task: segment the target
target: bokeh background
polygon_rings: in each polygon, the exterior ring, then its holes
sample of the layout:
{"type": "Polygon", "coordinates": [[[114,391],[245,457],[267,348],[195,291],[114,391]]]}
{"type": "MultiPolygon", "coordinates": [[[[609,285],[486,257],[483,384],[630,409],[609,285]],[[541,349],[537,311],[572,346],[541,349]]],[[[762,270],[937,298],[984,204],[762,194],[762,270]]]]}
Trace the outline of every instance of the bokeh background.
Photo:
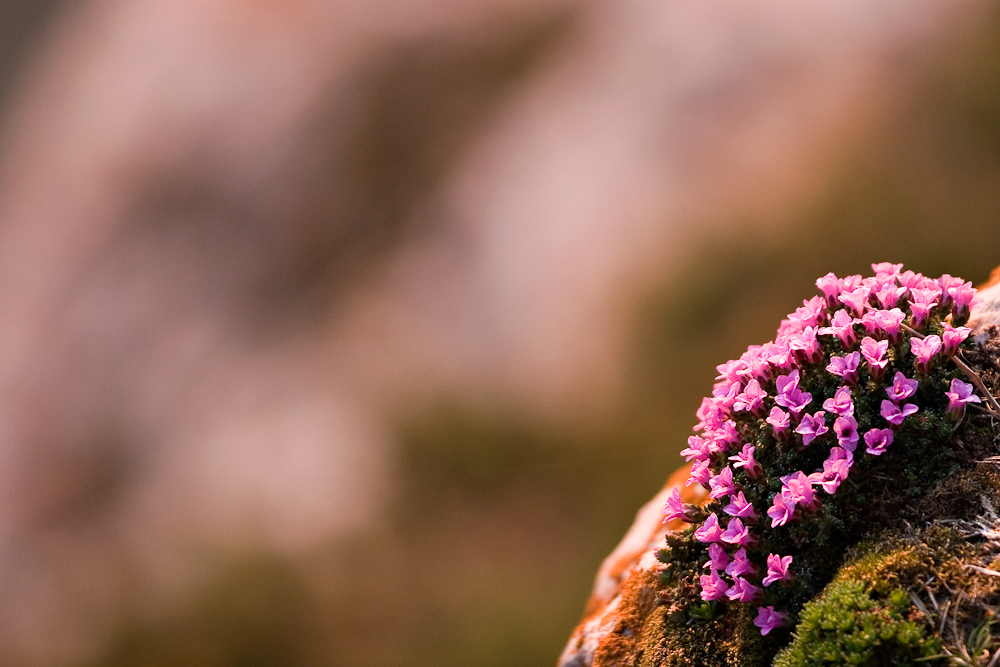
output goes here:
{"type": "Polygon", "coordinates": [[[700,0],[1,0],[0,28],[0,663],[17,667],[552,666],[582,611],[597,566],[674,468],[715,365],[766,339],[826,271],[860,272],[879,260],[982,282],[1000,259],[1000,4],[983,0],[700,0]]]}

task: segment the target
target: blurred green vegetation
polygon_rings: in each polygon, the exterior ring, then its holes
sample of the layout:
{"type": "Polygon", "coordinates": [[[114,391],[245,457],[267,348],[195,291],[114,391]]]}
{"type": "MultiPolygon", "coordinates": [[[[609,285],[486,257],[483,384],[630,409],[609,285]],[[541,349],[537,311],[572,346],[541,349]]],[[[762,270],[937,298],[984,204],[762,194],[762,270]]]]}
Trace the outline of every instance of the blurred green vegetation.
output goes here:
{"type": "Polygon", "coordinates": [[[588,432],[556,426],[515,410],[483,411],[458,401],[428,406],[420,417],[399,425],[398,485],[388,524],[298,560],[238,558],[192,602],[165,619],[129,621],[94,667],[290,665],[520,667],[552,665],[580,615],[598,565],[626,530],[640,504],[651,498],[675,466],[701,396],[710,391],[716,365],[739,354],[747,344],[770,339],[781,317],[813,292],[815,278],[831,270],[840,274],[868,271],[870,262],[893,261],[934,276],[945,272],[982,282],[1000,259],[1000,12],[979,36],[965,37],[898,108],[857,146],[847,147],[827,187],[791,219],[780,221],[738,220],[725,235],[701,239],[678,272],[682,280],[664,286],[637,305],[632,369],[627,399],[616,414],[588,432]]]}

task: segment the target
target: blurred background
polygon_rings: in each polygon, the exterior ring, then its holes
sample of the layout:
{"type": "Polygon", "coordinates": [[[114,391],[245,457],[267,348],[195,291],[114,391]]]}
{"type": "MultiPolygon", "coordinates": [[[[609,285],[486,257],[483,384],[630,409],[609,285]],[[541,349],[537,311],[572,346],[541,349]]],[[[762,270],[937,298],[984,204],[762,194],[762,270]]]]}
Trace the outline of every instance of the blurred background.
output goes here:
{"type": "Polygon", "coordinates": [[[813,293],[816,276],[866,271],[870,262],[893,261],[932,275],[948,272],[981,283],[1000,259],[1000,4],[983,0],[652,1],[637,0],[0,0],[0,664],[18,666],[552,666],[582,611],[597,566],[675,467],[716,365],[771,337],[781,317],[813,293]]]}

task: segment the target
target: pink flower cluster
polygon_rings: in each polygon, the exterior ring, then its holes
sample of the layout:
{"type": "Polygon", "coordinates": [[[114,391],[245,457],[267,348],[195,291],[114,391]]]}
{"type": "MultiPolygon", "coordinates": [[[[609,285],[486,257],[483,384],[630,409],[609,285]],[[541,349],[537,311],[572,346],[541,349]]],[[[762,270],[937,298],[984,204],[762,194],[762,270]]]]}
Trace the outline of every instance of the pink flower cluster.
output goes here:
{"type": "MultiPolygon", "coordinates": [[[[852,472],[860,443],[869,457],[887,453],[900,429],[920,411],[915,398],[923,377],[955,355],[970,329],[942,322],[950,314],[953,324],[966,320],[976,294],[971,284],[947,275],[935,280],[902,269],[902,264],[873,264],[874,277],[825,275],[815,282],[822,295],[807,300],[781,323],[774,341],[749,347],[740,358],[718,366],[717,382],[696,413],[699,421],[682,454],[693,466],[687,484],[703,484],[712,498],[706,510],[682,503],[676,488],[665,507],[666,520],[702,521],[693,536],[708,547],[707,574],[700,575],[701,596],[705,601],[723,600],[760,604],[768,598],[764,589],[775,584],[790,586],[795,582],[791,555],[757,552],[761,531],[795,524],[822,512],[822,494],[834,495],[852,472]],[[780,477],[781,489],[773,498],[767,493],[768,480],[756,456],[767,447],[798,451],[819,447],[826,453],[820,469],[795,471],[780,477]],[[854,401],[874,391],[883,392],[880,414],[884,424],[861,433],[854,401]],[[825,400],[804,389],[803,378],[825,371],[838,380],[839,387],[825,400]],[[888,370],[906,367],[911,356],[914,378],[898,370],[889,379],[888,370]]],[[[954,378],[947,394],[949,417],[960,420],[968,402],[980,402],[971,385],[954,378]]],[[[788,615],[760,605],[755,623],[763,635],[789,622],[788,615]]]]}

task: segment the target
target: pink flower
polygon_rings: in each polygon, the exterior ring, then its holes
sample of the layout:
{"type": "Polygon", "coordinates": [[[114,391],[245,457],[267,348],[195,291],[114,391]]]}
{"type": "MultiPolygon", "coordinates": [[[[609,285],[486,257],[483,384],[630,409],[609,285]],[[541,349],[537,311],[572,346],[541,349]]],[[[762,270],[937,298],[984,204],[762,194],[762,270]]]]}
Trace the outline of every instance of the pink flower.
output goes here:
{"type": "Polygon", "coordinates": [[[720,541],[723,530],[720,526],[718,517],[714,512],[709,514],[704,523],[700,528],[695,531],[694,536],[697,541],[704,543],[714,543],[720,541]]]}
{"type": "Polygon", "coordinates": [[[786,439],[790,433],[790,417],[786,412],[777,407],[772,407],[769,415],[766,421],[773,429],[775,437],[780,440],[786,439]]]}
{"type": "Polygon", "coordinates": [[[954,302],[953,307],[953,318],[957,321],[963,321],[968,317],[971,305],[977,293],[977,292],[970,281],[959,286],[949,288],[948,291],[954,302]]]}
{"type": "Polygon", "coordinates": [[[788,371],[792,369],[794,361],[794,356],[788,346],[786,341],[782,340],[768,345],[768,352],[767,361],[773,368],[788,371]]]}
{"type": "Polygon", "coordinates": [[[890,429],[872,429],[864,434],[864,438],[866,445],[866,450],[869,454],[878,456],[884,453],[893,441],[893,431],[890,429]]]}
{"type": "Polygon", "coordinates": [[[733,468],[743,468],[746,475],[752,479],[757,479],[762,473],[762,469],[759,463],[757,463],[754,457],[755,449],[755,445],[745,444],[739,454],[729,457],[729,460],[734,462],[733,468]]]}
{"type": "Polygon", "coordinates": [[[945,309],[950,309],[954,299],[952,290],[963,286],[964,282],[961,278],[955,277],[948,274],[943,274],[937,281],[942,291],[941,300],[941,306],[945,309]]]}
{"type": "Polygon", "coordinates": [[[854,414],[854,406],[849,387],[841,386],[835,393],[834,397],[826,400],[823,404],[823,409],[839,416],[848,416],[854,414]]]}
{"type": "Polygon", "coordinates": [[[901,408],[891,401],[887,400],[883,400],[881,404],[881,416],[894,426],[900,426],[905,418],[917,412],[918,408],[915,404],[909,403],[904,404],[901,408]]]}
{"type": "Polygon", "coordinates": [[[703,485],[707,485],[712,477],[712,472],[709,465],[709,461],[705,460],[706,461],[697,461],[692,465],[692,469],[689,477],[686,482],[686,486],[689,486],[693,483],[699,483],[703,485]]]}
{"type": "Polygon", "coordinates": [[[802,332],[788,336],[788,343],[790,350],[794,351],[805,363],[816,363],[822,359],[823,355],[823,349],[816,337],[817,329],[814,325],[805,328],[802,332]]]}
{"type": "Polygon", "coordinates": [[[897,371],[894,376],[892,385],[886,389],[888,396],[894,403],[898,403],[914,395],[918,387],[918,381],[909,379],[901,372],[897,371]]]}
{"type": "MultiPolygon", "coordinates": [[[[909,290],[920,287],[928,280],[922,274],[914,272],[910,270],[907,270],[900,273],[897,278],[901,286],[902,286],[909,290]]],[[[937,283],[930,281],[935,287],[937,283]]]]}
{"type": "Polygon", "coordinates": [[[730,502],[723,510],[726,514],[746,521],[749,523],[757,523],[758,515],[752,504],[747,501],[742,490],[735,495],[730,498],[730,502]]]}
{"type": "Polygon", "coordinates": [[[708,550],[709,556],[709,560],[703,566],[703,568],[710,568],[714,570],[726,570],[730,563],[730,558],[723,548],[718,543],[711,543],[708,550]]]}
{"type": "Polygon", "coordinates": [[[789,569],[793,560],[793,556],[782,556],[772,553],[767,556],[767,574],[762,581],[762,585],[766,587],[776,582],[786,585],[790,584],[794,579],[794,575],[789,569]]]}
{"type": "Polygon", "coordinates": [[[927,304],[910,301],[910,308],[912,315],[912,325],[915,330],[923,330],[926,323],[934,309],[936,304],[927,304]]]}
{"type": "Polygon", "coordinates": [[[932,358],[942,349],[942,342],[940,337],[936,335],[928,335],[922,339],[914,337],[910,338],[910,350],[916,356],[915,364],[915,368],[918,373],[926,373],[929,371],[932,358]]]}
{"type": "Polygon", "coordinates": [[[753,623],[761,630],[761,635],[765,636],[772,630],[783,627],[788,621],[787,615],[781,612],[776,612],[773,606],[758,607],[758,614],[753,623]]]}
{"type": "Polygon", "coordinates": [[[972,331],[967,327],[962,326],[955,328],[944,322],[944,331],[941,337],[943,345],[942,353],[946,356],[951,357],[956,354],[959,346],[969,335],[972,331]]]}
{"type": "MultiPolygon", "coordinates": [[[[824,490],[827,494],[831,495],[835,493],[844,479],[846,479],[851,467],[851,461],[845,458],[829,458],[824,461],[822,472],[813,473],[810,478],[824,490]]],[[[834,449],[846,451],[839,447],[834,449]]]]}
{"type": "Polygon", "coordinates": [[[854,318],[844,309],[840,309],[834,313],[830,326],[820,328],[817,333],[821,335],[836,335],[845,349],[853,347],[857,342],[857,336],[854,330],[854,324],[858,321],[854,318]]]}
{"type": "Polygon", "coordinates": [[[751,379],[742,393],[736,399],[733,407],[736,412],[747,411],[758,417],[763,416],[764,410],[763,399],[768,396],[756,379],[751,379]]]}
{"type": "Polygon", "coordinates": [[[688,439],[688,447],[680,452],[686,461],[696,460],[701,461],[707,461],[710,457],[710,453],[707,448],[707,444],[704,438],[697,436],[690,436],[688,439]]]}
{"type": "Polygon", "coordinates": [[[729,599],[738,601],[744,603],[759,601],[762,593],[761,589],[740,577],[735,577],[733,586],[727,590],[726,594],[729,599]]]}
{"type": "Polygon", "coordinates": [[[751,547],[756,543],[756,539],[750,532],[748,527],[744,525],[741,519],[737,518],[733,518],[729,520],[727,527],[720,537],[721,541],[731,544],[751,547]]]}
{"type": "Polygon", "coordinates": [[[893,309],[875,311],[875,322],[880,331],[884,333],[891,343],[894,345],[902,341],[902,334],[901,327],[902,323],[905,318],[903,311],[898,308],[891,308],[893,309]]]}
{"type": "Polygon", "coordinates": [[[861,317],[867,308],[869,297],[871,293],[871,289],[866,286],[861,286],[849,291],[842,292],[838,297],[839,301],[852,310],[856,317],[861,317]]]}
{"type": "Polygon", "coordinates": [[[838,440],[839,446],[848,452],[854,452],[859,439],[857,420],[852,416],[839,417],[835,420],[833,428],[838,440]]]}
{"type": "Polygon", "coordinates": [[[826,318],[825,308],[826,304],[824,298],[819,296],[815,296],[808,300],[803,300],[803,306],[796,309],[793,313],[789,315],[789,320],[797,323],[801,331],[808,327],[814,327],[824,322],[826,318]]]}
{"type": "Polygon", "coordinates": [[[680,500],[679,489],[675,487],[671,495],[669,495],[665,506],[662,512],[665,516],[662,522],[664,524],[677,519],[687,522],[690,521],[686,505],[680,500]]]}
{"type": "Polygon", "coordinates": [[[780,494],[785,497],[786,502],[791,502],[800,505],[807,511],[814,511],[819,508],[820,501],[813,488],[813,480],[803,472],[799,471],[793,474],[781,478],[784,485],[780,494]]]}
{"type": "Polygon", "coordinates": [[[736,552],[731,563],[725,569],[725,573],[733,577],[744,576],[756,576],[759,568],[748,559],[745,548],[741,547],[736,552]]]}
{"type": "Polygon", "coordinates": [[[713,569],[709,575],[701,575],[699,579],[701,587],[701,596],[703,600],[708,601],[718,600],[724,598],[729,587],[726,581],[719,575],[718,571],[713,569]]]}
{"type": "Polygon", "coordinates": [[[942,290],[935,284],[931,283],[929,286],[911,289],[910,295],[913,303],[926,304],[933,306],[937,305],[942,295],[942,290]]]}
{"type": "Polygon", "coordinates": [[[710,489],[710,497],[714,499],[722,498],[736,492],[736,488],[733,480],[732,469],[727,465],[719,474],[715,476],[709,481],[710,489]]]}
{"type": "Polygon", "coordinates": [[[707,429],[711,429],[715,428],[721,424],[724,418],[720,408],[717,406],[712,398],[706,397],[702,399],[700,406],[696,412],[696,417],[700,420],[691,430],[698,432],[707,429]]]}
{"type": "Polygon", "coordinates": [[[867,361],[870,375],[876,379],[880,378],[884,372],[888,361],[886,355],[888,348],[888,340],[876,341],[870,337],[865,337],[861,342],[861,346],[860,351],[867,361]]]}
{"type": "Polygon", "coordinates": [[[793,518],[795,510],[795,502],[788,502],[783,494],[779,493],[775,498],[772,506],[767,512],[768,517],[772,519],[771,527],[773,528],[779,525],[783,525],[793,518]]]}
{"type": "Polygon", "coordinates": [[[859,378],[858,377],[857,369],[860,363],[861,356],[859,352],[853,352],[843,357],[831,356],[831,363],[827,366],[826,370],[842,379],[845,384],[852,385],[856,384],[859,378]]]}
{"type": "Polygon", "coordinates": [[[828,307],[832,309],[838,305],[837,297],[840,292],[839,280],[834,273],[831,272],[816,280],[816,287],[820,289],[824,296],[828,307]]]}
{"type": "Polygon", "coordinates": [[[902,287],[898,287],[893,284],[885,284],[877,292],[875,296],[877,300],[884,309],[894,309],[898,301],[906,292],[908,288],[902,287]]]}
{"type": "Polygon", "coordinates": [[[949,418],[956,420],[961,419],[964,414],[965,405],[968,403],[981,403],[980,398],[975,394],[973,385],[954,378],[951,382],[950,391],[944,393],[949,398],[948,413],[949,418]]]}
{"type": "Polygon", "coordinates": [[[887,275],[894,276],[902,271],[903,263],[894,264],[889,262],[883,262],[881,263],[872,263],[871,265],[873,272],[877,275],[887,275]]]}
{"type": "Polygon", "coordinates": [[[812,415],[805,415],[801,422],[795,430],[795,432],[801,434],[803,438],[803,446],[807,446],[814,440],[824,435],[829,430],[825,422],[825,411],[818,411],[812,415]]]}

